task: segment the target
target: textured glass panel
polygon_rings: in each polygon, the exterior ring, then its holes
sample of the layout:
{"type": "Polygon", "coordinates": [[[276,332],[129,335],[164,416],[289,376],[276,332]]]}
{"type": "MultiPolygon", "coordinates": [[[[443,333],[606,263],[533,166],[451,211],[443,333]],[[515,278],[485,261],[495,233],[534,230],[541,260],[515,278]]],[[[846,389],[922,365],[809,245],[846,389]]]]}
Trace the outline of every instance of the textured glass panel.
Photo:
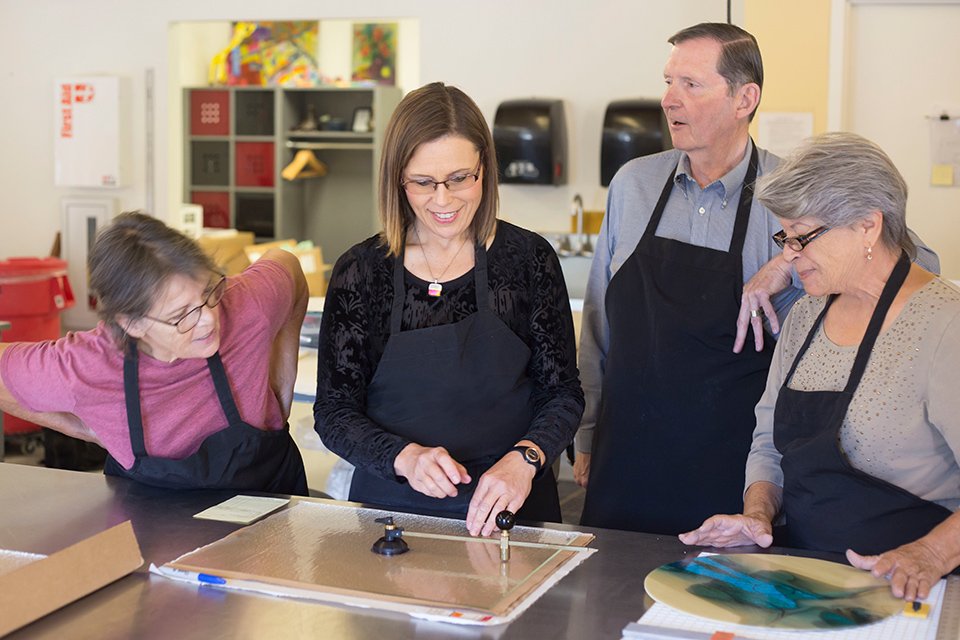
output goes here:
{"type": "MultiPolygon", "coordinates": [[[[252,579],[270,583],[405,602],[451,606],[504,614],[578,552],[511,545],[511,560],[501,563],[499,545],[470,538],[462,521],[336,505],[301,502],[296,506],[234,533],[220,541],[178,559],[170,566],[229,578],[252,579]],[[411,551],[397,556],[380,556],[369,550],[385,529],[374,519],[392,514],[396,524],[408,531],[459,536],[457,540],[405,536],[411,551]]],[[[576,546],[583,546],[593,537],[589,535],[516,526],[510,540],[576,546]]]]}

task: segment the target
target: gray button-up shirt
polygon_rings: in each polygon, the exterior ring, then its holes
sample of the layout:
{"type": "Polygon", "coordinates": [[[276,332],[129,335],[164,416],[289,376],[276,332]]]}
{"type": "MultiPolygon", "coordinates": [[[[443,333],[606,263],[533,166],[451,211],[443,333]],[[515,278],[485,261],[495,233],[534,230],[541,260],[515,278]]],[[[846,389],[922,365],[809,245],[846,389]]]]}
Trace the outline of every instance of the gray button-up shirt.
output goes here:
{"type": "MultiPolygon", "coordinates": [[[[579,346],[579,370],[586,403],[576,441],[578,452],[590,453],[598,411],[607,350],[609,346],[609,325],[606,317],[605,302],[607,288],[612,278],[634,251],[648,223],[668,176],[674,174],[674,185],[655,235],[694,245],[724,251],[729,249],[740,195],[753,144],[749,140],[743,159],[725,176],[701,189],[692,175],[688,157],[684,152],[673,150],[632,160],[620,169],[611,183],[606,212],[598,240],[586,288],[579,346]]],[[[743,279],[745,283],[781,250],[770,237],[783,228],[778,219],[754,199],[743,250],[743,279]]],[[[801,283],[794,272],[793,284],[770,299],[781,323],[793,305],[804,293],[801,283]]],[[[777,156],[758,148],[758,178],[773,171],[780,161],[777,156]]],[[[935,273],[939,273],[939,262],[935,254],[918,243],[918,264],[935,273]]],[[[753,348],[749,335],[745,349],[753,348]]],[[[733,316],[730,320],[732,328],[738,319],[733,316]]]]}

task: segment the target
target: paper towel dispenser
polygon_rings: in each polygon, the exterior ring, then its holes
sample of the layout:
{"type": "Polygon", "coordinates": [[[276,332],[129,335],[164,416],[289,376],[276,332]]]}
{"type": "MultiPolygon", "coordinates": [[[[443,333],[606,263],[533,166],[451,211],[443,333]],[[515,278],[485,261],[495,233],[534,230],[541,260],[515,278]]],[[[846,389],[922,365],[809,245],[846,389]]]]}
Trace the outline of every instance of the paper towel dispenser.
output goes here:
{"type": "Polygon", "coordinates": [[[563,101],[554,99],[520,99],[501,102],[497,110],[494,122],[493,135],[500,175],[500,182],[510,184],[547,184],[558,185],[567,183],[567,139],[565,115],[563,101]]]}
{"type": "Polygon", "coordinates": [[[659,101],[647,99],[630,99],[611,102],[607,107],[603,126],[601,150],[601,186],[608,186],[614,175],[621,166],[633,158],[660,152],[672,148],[667,122],[659,101]]]}

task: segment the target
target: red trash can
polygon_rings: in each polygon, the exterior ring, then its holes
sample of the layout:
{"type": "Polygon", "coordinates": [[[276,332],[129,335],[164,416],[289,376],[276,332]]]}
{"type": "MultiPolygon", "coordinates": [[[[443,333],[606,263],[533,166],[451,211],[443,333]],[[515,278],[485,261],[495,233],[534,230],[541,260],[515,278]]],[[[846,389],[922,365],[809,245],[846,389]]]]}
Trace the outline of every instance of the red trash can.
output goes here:
{"type": "MultiPolygon", "coordinates": [[[[10,322],[11,328],[2,333],[2,342],[57,340],[60,336],[60,311],[74,305],[74,296],[67,277],[67,262],[56,258],[13,258],[0,262],[0,319],[10,322]]],[[[3,426],[5,436],[39,431],[41,427],[5,413],[3,426]]]]}

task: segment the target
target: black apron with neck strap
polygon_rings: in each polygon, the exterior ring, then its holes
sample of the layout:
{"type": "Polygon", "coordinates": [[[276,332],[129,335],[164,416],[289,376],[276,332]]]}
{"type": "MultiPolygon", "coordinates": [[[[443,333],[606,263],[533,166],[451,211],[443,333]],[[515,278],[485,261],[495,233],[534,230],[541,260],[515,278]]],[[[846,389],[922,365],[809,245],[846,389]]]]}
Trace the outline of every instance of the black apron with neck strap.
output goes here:
{"type": "Polygon", "coordinates": [[[581,524],[673,535],[694,529],[714,513],[736,513],[742,510],[743,472],[755,424],[754,409],[763,391],[772,353],[769,336],[761,353],[747,347],[740,355],[732,352],[743,284],[742,252],[748,225],[759,156],[754,145],[742,187],[729,251],[710,249],[655,235],[674,184],[675,171],[670,173],[644,233],[635,250],[611,280],[604,300],[610,335],[586,499],[581,524]]]}
{"type": "Polygon", "coordinates": [[[849,405],[861,380],[888,311],[910,269],[910,260],[902,254],[883,290],[858,350],[847,384],[841,392],[819,391],[807,392],[790,389],[788,384],[837,296],[831,296],[796,356],[779,392],[774,413],[774,444],[782,455],[781,466],[784,476],[783,501],[789,545],[800,548],[839,552],[851,548],[860,554],[878,554],[919,539],[952,514],[949,509],[921,498],[897,486],[854,468],[841,449],[838,438],[849,405]]]}
{"type": "Polygon", "coordinates": [[[139,390],[138,354],[136,342],[131,340],[124,363],[124,387],[129,431],[135,462],[128,471],[112,457],[108,457],[104,470],[106,474],[126,477],[153,486],[180,489],[230,489],[294,495],[308,495],[305,471],[299,451],[286,426],[280,430],[261,430],[243,421],[238,410],[218,351],[206,361],[213,379],[220,405],[228,421],[227,427],[206,437],[196,453],[179,460],[147,455],[144,439],[139,390]]]}
{"type": "MultiPolygon", "coordinates": [[[[385,479],[360,469],[354,471],[349,500],[418,511],[465,515],[480,476],[512,448],[529,431],[534,413],[532,397],[533,383],[527,372],[532,350],[490,309],[487,279],[487,251],[481,243],[476,244],[474,274],[477,312],[456,323],[406,331],[401,329],[405,295],[403,253],[395,260],[391,317],[391,333],[374,376],[367,388],[367,416],[383,429],[425,447],[443,447],[467,469],[472,481],[467,485],[457,485],[458,496],[439,499],[420,494],[403,481],[385,479]]],[[[533,482],[531,493],[517,515],[523,520],[560,521],[559,498],[551,469],[533,482]]]]}

